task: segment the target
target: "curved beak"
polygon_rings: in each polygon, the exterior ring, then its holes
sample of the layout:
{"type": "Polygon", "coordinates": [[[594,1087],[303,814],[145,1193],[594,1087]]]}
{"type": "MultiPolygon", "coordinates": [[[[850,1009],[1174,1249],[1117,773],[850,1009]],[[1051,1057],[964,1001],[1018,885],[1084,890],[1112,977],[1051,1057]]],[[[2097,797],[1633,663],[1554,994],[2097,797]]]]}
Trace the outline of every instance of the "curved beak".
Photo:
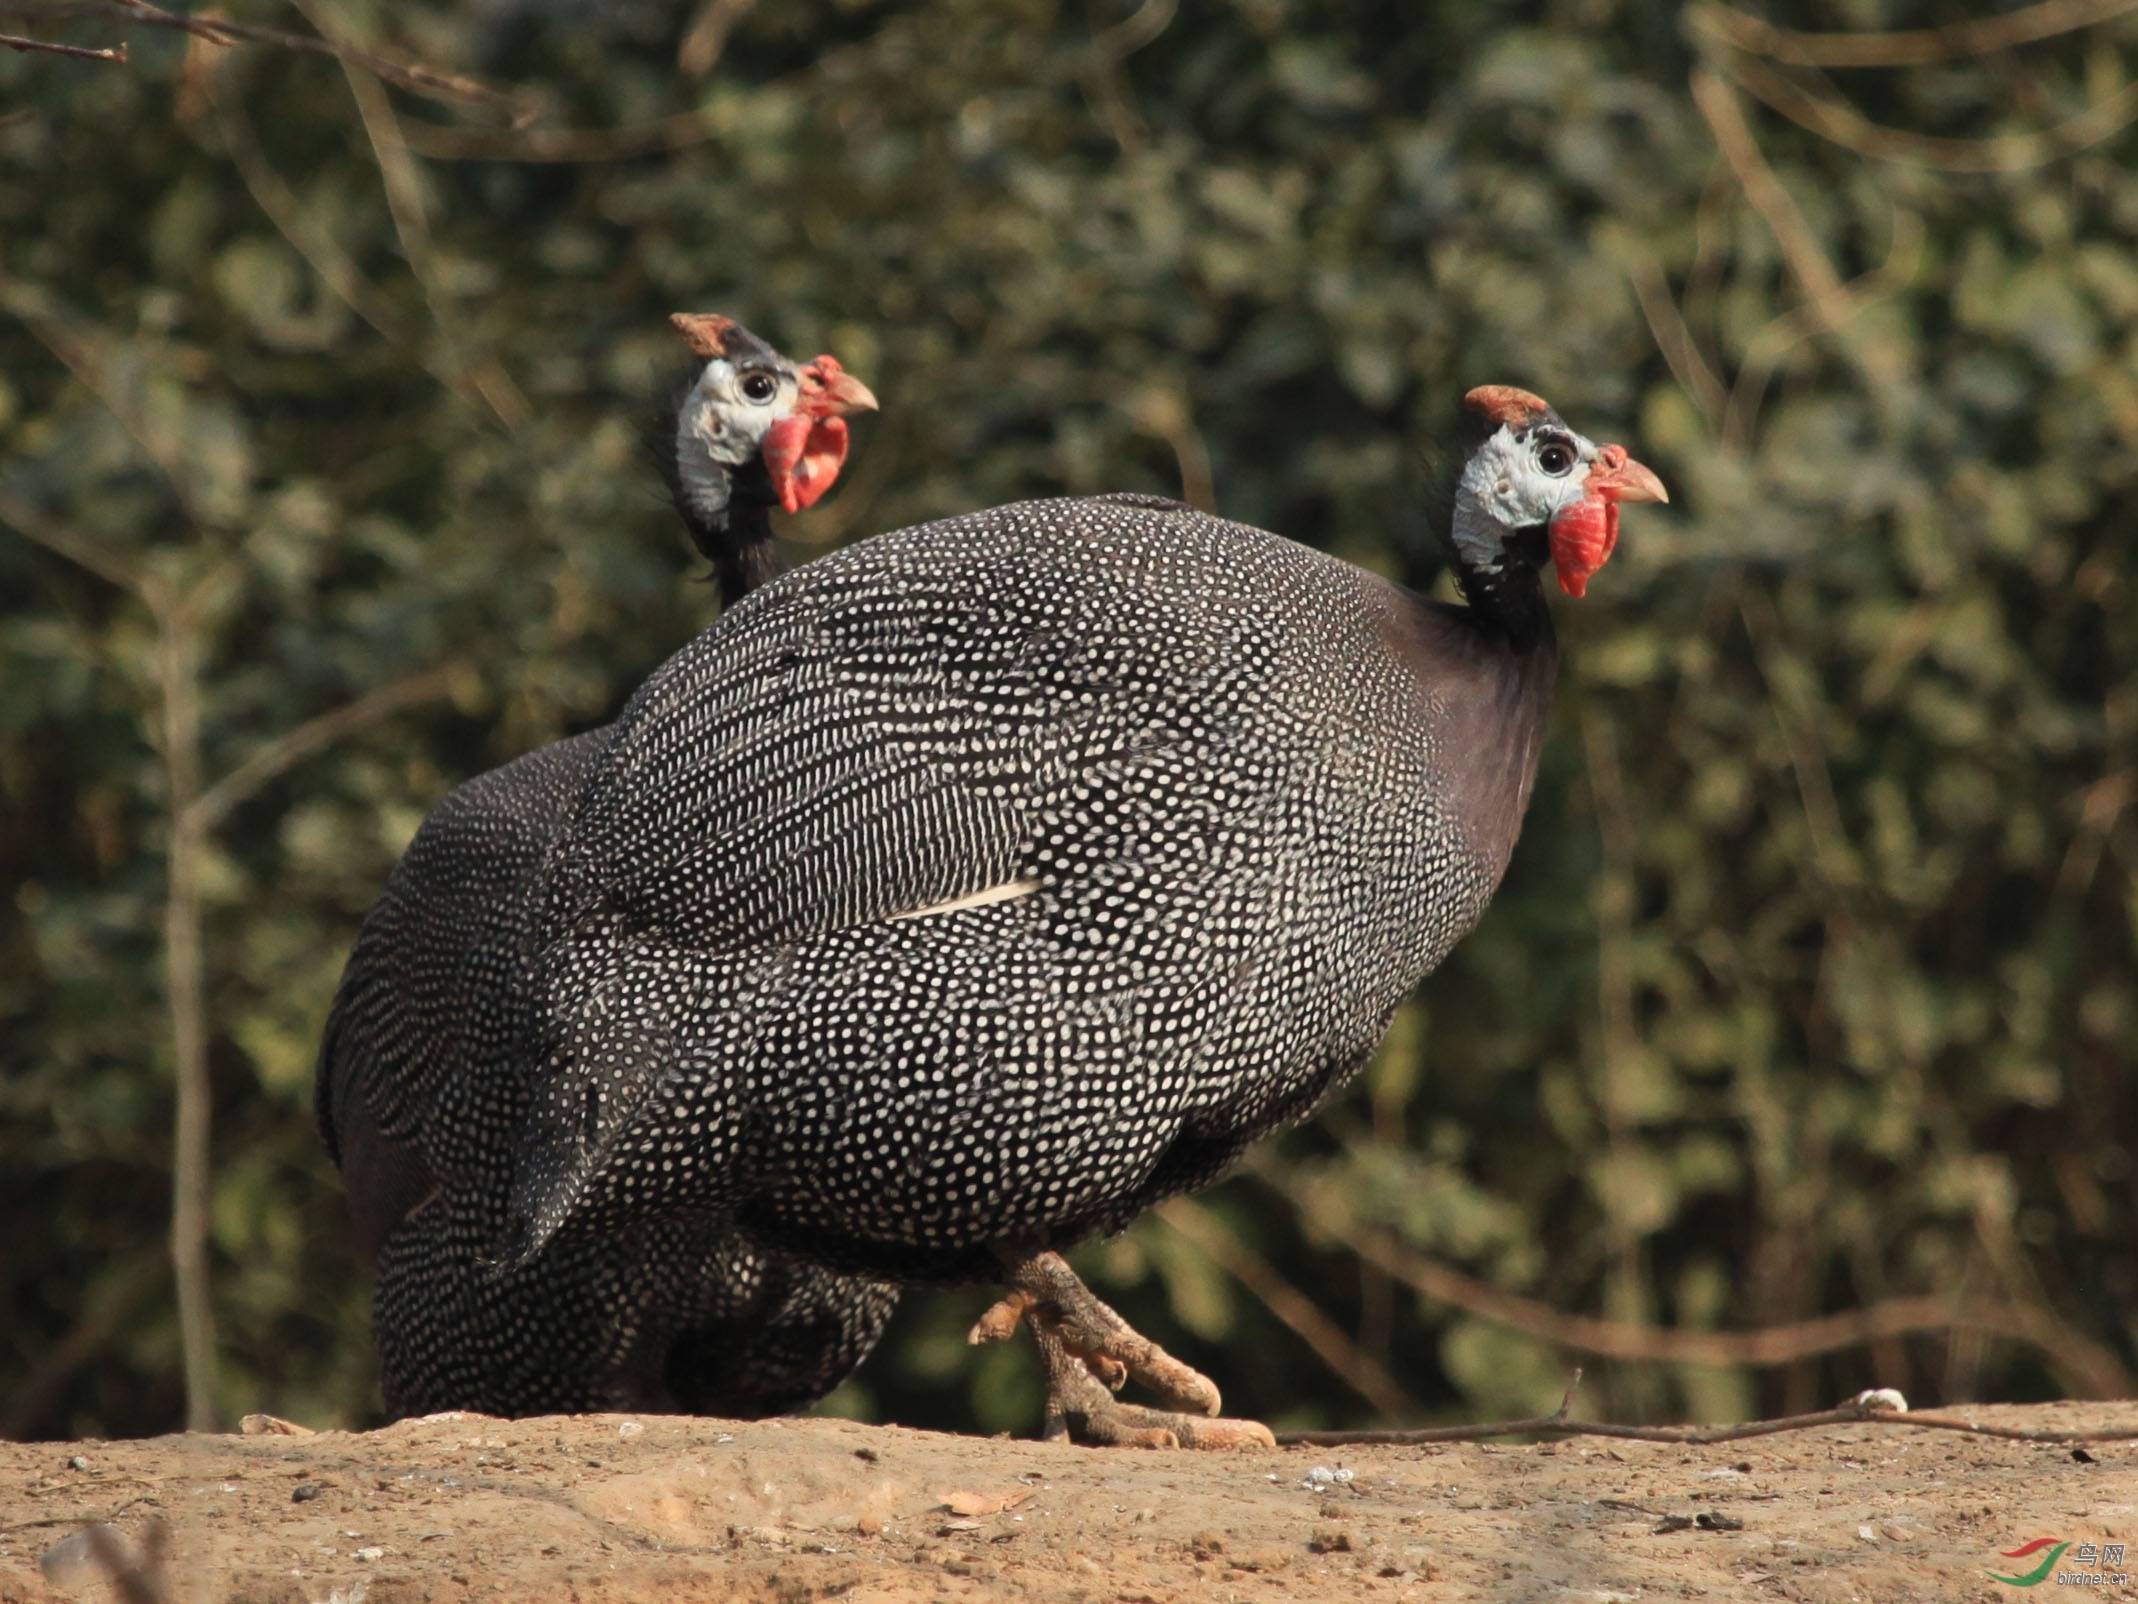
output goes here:
{"type": "Polygon", "coordinates": [[[798,409],[806,415],[818,417],[844,417],[858,412],[880,410],[877,398],[865,384],[845,371],[835,357],[820,355],[801,369],[802,392],[798,409]]]}
{"type": "Polygon", "coordinates": [[[791,514],[813,505],[829,488],[843,466],[849,447],[849,431],[844,419],[855,412],[879,410],[877,399],[865,384],[845,372],[838,360],[826,353],[798,369],[800,392],[793,415],[772,426],[761,450],[783,508],[791,514]]]}
{"type": "Polygon", "coordinates": [[[1630,458],[1624,447],[1615,444],[1602,447],[1597,463],[1590,472],[1586,486],[1587,491],[1616,504],[1635,502],[1669,503],[1669,496],[1661,480],[1652,470],[1630,458]]]}

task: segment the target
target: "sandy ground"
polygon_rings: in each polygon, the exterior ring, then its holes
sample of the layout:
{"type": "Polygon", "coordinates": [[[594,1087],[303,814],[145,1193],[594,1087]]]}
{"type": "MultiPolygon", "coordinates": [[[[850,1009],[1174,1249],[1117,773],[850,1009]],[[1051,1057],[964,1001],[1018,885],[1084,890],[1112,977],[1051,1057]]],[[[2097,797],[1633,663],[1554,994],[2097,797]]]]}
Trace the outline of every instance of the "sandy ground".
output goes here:
{"type": "MultiPolygon", "coordinates": [[[[2033,1562],[1996,1558],[2034,1537],[2131,1546],[2123,1569],[2138,1574],[2138,1442],[2073,1450],[1855,1425],[1708,1448],[1575,1440],[1556,1445],[1292,1450],[1232,1455],[1106,1450],[951,1436],[819,1419],[748,1423],[654,1416],[498,1420],[462,1415],[356,1434],[178,1437],[115,1443],[0,1444],[0,1604],[113,1596],[98,1570],[40,1562],[87,1522],[111,1521],[139,1538],[159,1518],[172,1536],[174,1596],[185,1604],[446,1604],[501,1598],[535,1604],[647,1599],[785,1604],[1011,1599],[1087,1604],[1368,1599],[1614,1601],[1695,1597],[1832,1601],[1965,1600],[2021,1597],[1986,1572],[2023,1573],[2033,1562]]],[[[2138,1429],[2138,1402],[1969,1410],[1974,1419],[2033,1427],[2138,1429]]],[[[2037,1597],[2138,1600],[2138,1587],[2057,1583],[2037,1597]]]]}

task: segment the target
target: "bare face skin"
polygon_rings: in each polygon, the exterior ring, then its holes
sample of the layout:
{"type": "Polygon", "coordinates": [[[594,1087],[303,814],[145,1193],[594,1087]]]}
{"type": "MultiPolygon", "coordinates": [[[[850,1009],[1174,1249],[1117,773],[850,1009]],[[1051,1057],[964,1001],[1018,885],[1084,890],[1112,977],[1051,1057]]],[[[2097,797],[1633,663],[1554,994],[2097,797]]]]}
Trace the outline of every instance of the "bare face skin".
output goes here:
{"type": "Polygon", "coordinates": [[[1501,425],[1467,463],[1458,486],[1454,534],[1468,561],[1486,572],[1497,572],[1507,560],[1506,541],[1514,531],[1543,527],[1550,531],[1551,552],[1562,589],[1576,598],[1584,594],[1588,578],[1608,559],[1617,537],[1619,503],[1669,500],[1660,478],[1617,445],[1600,445],[1573,431],[1539,398],[1511,387],[1487,386],[1471,391],[1465,402],[1501,425]]]}

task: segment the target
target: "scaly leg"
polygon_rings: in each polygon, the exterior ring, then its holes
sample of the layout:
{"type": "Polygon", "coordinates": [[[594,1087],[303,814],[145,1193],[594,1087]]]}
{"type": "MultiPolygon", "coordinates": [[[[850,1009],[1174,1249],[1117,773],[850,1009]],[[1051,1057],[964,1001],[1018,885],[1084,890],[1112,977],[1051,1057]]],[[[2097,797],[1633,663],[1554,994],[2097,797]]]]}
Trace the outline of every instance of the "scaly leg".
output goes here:
{"type": "Polygon", "coordinates": [[[1046,1370],[1048,1402],[1045,1435],[1050,1440],[1065,1436],[1084,1445],[1210,1448],[1274,1448],[1273,1434],[1258,1422],[1215,1418],[1220,1407],[1219,1389],[1205,1377],[1138,1333],[1083,1284],[1058,1253],[1044,1252],[1014,1262],[1005,1278],[1010,1290],[977,1321],[968,1338],[973,1344],[1008,1339],[1022,1319],[1030,1326],[1046,1370]],[[1120,1403],[1111,1395],[1131,1376],[1158,1394],[1172,1408],[1154,1409],[1120,1403]]]}

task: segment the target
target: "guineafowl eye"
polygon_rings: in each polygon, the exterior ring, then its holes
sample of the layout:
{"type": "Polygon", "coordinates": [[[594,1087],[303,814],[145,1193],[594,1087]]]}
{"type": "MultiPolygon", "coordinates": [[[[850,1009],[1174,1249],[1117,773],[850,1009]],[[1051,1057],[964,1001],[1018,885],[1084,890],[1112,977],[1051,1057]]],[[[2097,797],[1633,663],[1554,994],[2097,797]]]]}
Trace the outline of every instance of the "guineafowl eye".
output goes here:
{"type": "Polygon", "coordinates": [[[1575,454],[1571,448],[1561,442],[1552,442],[1543,446],[1538,453],[1538,463],[1547,474],[1557,477],[1568,473],[1575,462],[1575,454]]]}
{"type": "Polygon", "coordinates": [[[745,376],[741,382],[741,391],[749,401],[761,404],[769,401],[777,394],[778,383],[771,375],[761,372],[754,372],[745,376]]]}

